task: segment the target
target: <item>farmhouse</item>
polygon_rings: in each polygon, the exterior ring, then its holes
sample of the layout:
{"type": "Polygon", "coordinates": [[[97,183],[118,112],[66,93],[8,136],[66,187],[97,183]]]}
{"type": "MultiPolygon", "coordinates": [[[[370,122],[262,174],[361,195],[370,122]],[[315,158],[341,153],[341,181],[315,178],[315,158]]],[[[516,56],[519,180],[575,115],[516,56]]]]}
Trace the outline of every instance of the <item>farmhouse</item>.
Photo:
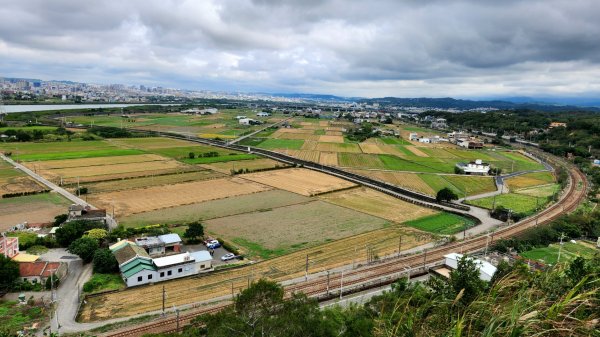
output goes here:
{"type": "Polygon", "coordinates": [[[203,271],[209,271],[212,267],[212,256],[206,251],[191,253],[182,253],[153,259],[143,248],[127,240],[122,240],[108,247],[117,260],[122,278],[128,287],[158,282],[193,275],[203,271]]]}
{"type": "Polygon", "coordinates": [[[457,143],[457,144],[462,147],[470,149],[482,149],[483,147],[483,143],[479,141],[475,140],[463,140],[457,143]]]}
{"type": "Polygon", "coordinates": [[[490,169],[490,164],[482,162],[481,158],[476,160],[468,163],[467,164],[463,163],[457,163],[456,166],[467,174],[483,175],[487,175],[490,169]]]}
{"type": "Polygon", "coordinates": [[[0,240],[0,255],[3,255],[8,258],[12,258],[17,255],[19,254],[19,248],[18,237],[6,237],[4,233],[3,233],[2,237],[0,240]]]}
{"type": "Polygon", "coordinates": [[[447,134],[447,135],[449,142],[456,144],[469,139],[469,137],[466,133],[453,131],[453,132],[447,134]]]}
{"type": "Polygon", "coordinates": [[[419,139],[417,138],[419,138],[417,133],[410,133],[409,136],[409,140],[411,141],[415,141],[419,139]]]}
{"type": "Polygon", "coordinates": [[[431,127],[437,129],[444,129],[448,127],[446,119],[442,118],[437,118],[431,123],[431,127]]]}
{"type": "Polygon", "coordinates": [[[271,116],[271,114],[267,112],[260,112],[255,115],[258,117],[267,117],[271,116]]]}
{"type": "Polygon", "coordinates": [[[136,245],[141,247],[151,256],[159,256],[167,254],[179,253],[181,250],[181,245],[182,241],[178,234],[171,233],[173,234],[167,234],[154,237],[148,237],[136,238],[135,241],[136,245]]]}
{"type": "Polygon", "coordinates": [[[41,262],[25,262],[19,263],[19,268],[20,278],[24,281],[28,281],[32,283],[44,283],[52,274],[55,277],[61,278],[66,275],[67,271],[67,263],[39,261],[41,262]]]}
{"type": "Polygon", "coordinates": [[[84,206],[76,204],[72,204],[68,209],[68,217],[66,222],[77,220],[81,220],[98,221],[104,223],[102,224],[107,224],[107,217],[105,209],[92,209],[88,206],[84,206]]]}
{"type": "MultiPolygon", "coordinates": [[[[444,267],[435,271],[440,275],[448,277],[450,272],[458,268],[458,262],[464,255],[456,253],[451,253],[444,256],[444,267]]],[[[495,273],[497,268],[490,263],[489,262],[477,259],[473,259],[469,257],[466,257],[470,260],[473,260],[477,266],[479,270],[479,277],[481,280],[490,281],[495,273]]]]}

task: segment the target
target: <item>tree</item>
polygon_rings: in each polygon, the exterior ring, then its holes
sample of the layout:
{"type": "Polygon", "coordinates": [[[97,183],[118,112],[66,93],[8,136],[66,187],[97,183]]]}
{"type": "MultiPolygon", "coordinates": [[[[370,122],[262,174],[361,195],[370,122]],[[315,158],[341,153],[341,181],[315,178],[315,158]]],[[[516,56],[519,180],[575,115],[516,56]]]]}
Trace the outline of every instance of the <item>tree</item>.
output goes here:
{"type": "Polygon", "coordinates": [[[197,318],[197,323],[204,323],[207,327],[195,335],[216,336],[296,336],[331,336],[339,334],[323,331],[331,328],[326,325],[316,300],[307,298],[305,294],[293,294],[290,299],[284,299],[284,291],[282,287],[273,281],[259,280],[241,293],[235,298],[235,305],[213,315],[204,315],[197,318]]]}
{"type": "Polygon", "coordinates": [[[112,273],[118,271],[118,263],[112,252],[108,249],[99,249],[94,252],[93,259],[93,265],[94,272],[99,273],[112,273]]]}
{"type": "Polygon", "coordinates": [[[20,274],[19,271],[19,267],[18,263],[8,258],[3,255],[0,255],[0,290],[9,290],[13,283],[18,279],[20,274]]]}
{"type": "Polygon", "coordinates": [[[460,300],[464,305],[468,304],[483,292],[486,287],[486,282],[479,278],[480,273],[476,262],[465,255],[457,261],[457,268],[450,273],[449,284],[450,288],[453,290],[453,294],[457,296],[462,293],[460,300]]]}
{"type": "Polygon", "coordinates": [[[439,202],[444,201],[449,202],[453,200],[457,200],[458,196],[450,189],[446,187],[437,192],[436,199],[439,202]]]}
{"type": "Polygon", "coordinates": [[[86,237],[94,238],[100,242],[101,241],[107,237],[108,233],[105,229],[97,228],[93,228],[95,229],[88,230],[85,234],[86,237]]]}
{"type": "Polygon", "coordinates": [[[98,240],[88,237],[82,237],[75,240],[69,245],[68,250],[69,252],[77,255],[86,263],[91,262],[94,256],[95,251],[99,248],[98,240]]]}
{"type": "Polygon", "coordinates": [[[189,224],[188,223],[188,227],[184,233],[184,237],[189,240],[193,242],[198,240],[198,238],[203,236],[204,234],[204,230],[203,225],[199,222],[196,221],[189,224]]]}
{"type": "Polygon", "coordinates": [[[195,158],[195,154],[193,152],[189,152],[188,156],[190,160],[191,159],[194,159],[195,158]]]}
{"type": "Polygon", "coordinates": [[[56,242],[63,247],[67,247],[74,241],[79,238],[83,236],[86,231],[96,228],[105,228],[104,224],[99,222],[84,220],[76,220],[78,221],[73,221],[63,224],[56,232],[56,242]]]}
{"type": "Polygon", "coordinates": [[[57,227],[64,223],[68,218],[68,214],[60,214],[54,217],[54,221],[53,226],[57,227]]]}

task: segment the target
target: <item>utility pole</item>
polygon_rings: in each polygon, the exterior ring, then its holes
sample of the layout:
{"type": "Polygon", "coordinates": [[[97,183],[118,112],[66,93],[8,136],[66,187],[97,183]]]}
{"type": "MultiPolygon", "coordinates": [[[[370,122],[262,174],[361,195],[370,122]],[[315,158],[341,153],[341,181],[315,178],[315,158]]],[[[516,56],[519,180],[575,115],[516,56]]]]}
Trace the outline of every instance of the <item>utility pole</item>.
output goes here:
{"type": "Polygon", "coordinates": [[[165,287],[163,284],[162,293],[162,314],[164,317],[165,313],[165,309],[166,293],[165,287]]]}
{"type": "Polygon", "coordinates": [[[327,274],[327,295],[329,295],[330,278],[330,272],[328,269],[327,274]]]}
{"type": "Polygon", "coordinates": [[[402,239],[402,235],[400,235],[399,238],[398,252],[398,256],[402,255],[401,254],[402,239]]]}
{"type": "Polygon", "coordinates": [[[176,309],[176,333],[179,333],[179,309],[176,309]]]}
{"type": "Polygon", "coordinates": [[[560,240],[559,250],[557,260],[557,265],[560,262],[561,252],[562,251],[563,239],[565,237],[564,233],[561,233],[560,240]]]}
{"type": "Polygon", "coordinates": [[[539,199],[536,195],[536,210],[537,214],[536,215],[536,220],[535,225],[537,228],[538,224],[538,223],[540,212],[538,212],[538,205],[539,199]]]}
{"type": "Polygon", "coordinates": [[[309,263],[308,253],[306,256],[305,271],[305,281],[307,281],[308,273],[308,261],[309,263]]]}
{"type": "Polygon", "coordinates": [[[427,250],[425,247],[424,252],[423,267],[424,269],[425,267],[427,256],[427,250]]]}
{"type": "Polygon", "coordinates": [[[78,175],[77,180],[77,194],[79,198],[80,196],[80,178],[78,175]]]}
{"type": "Polygon", "coordinates": [[[343,279],[344,273],[343,270],[341,274],[340,285],[340,295],[339,299],[342,300],[343,292],[343,279]]]}

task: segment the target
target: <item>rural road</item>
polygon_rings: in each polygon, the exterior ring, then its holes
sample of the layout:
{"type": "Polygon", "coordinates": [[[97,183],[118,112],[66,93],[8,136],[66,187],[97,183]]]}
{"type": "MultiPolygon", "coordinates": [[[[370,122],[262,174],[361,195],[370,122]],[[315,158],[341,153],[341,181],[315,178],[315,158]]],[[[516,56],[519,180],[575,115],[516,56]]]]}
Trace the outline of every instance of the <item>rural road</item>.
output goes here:
{"type": "MultiPolygon", "coordinates": [[[[88,206],[92,209],[97,209],[97,208],[71,193],[46,179],[34,172],[25,166],[16,162],[10,158],[0,153],[0,158],[1,158],[18,169],[22,171],[30,176],[34,179],[46,186],[52,191],[57,193],[76,204],[84,206],[88,206]]],[[[107,221],[110,228],[114,228],[117,224],[115,220],[107,214],[107,221]]]]}

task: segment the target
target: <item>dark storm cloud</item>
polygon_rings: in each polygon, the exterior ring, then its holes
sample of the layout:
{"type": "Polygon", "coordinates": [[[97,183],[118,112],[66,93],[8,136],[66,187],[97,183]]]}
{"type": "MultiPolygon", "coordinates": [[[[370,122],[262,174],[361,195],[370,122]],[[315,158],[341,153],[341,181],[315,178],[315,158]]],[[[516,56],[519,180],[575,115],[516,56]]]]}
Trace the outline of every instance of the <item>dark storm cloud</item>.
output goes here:
{"type": "Polygon", "coordinates": [[[209,89],[213,87],[321,92],[354,95],[436,96],[441,95],[469,96],[496,94],[528,94],[545,93],[568,94],[597,93],[600,89],[600,42],[600,2],[593,0],[481,1],[395,1],[321,0],[287,1],[264,0],[162,1],[66,1],[23,0],[19,1],[0,1],[0,75],[73,79],[87,81],[161,84],[209,89]]]}

